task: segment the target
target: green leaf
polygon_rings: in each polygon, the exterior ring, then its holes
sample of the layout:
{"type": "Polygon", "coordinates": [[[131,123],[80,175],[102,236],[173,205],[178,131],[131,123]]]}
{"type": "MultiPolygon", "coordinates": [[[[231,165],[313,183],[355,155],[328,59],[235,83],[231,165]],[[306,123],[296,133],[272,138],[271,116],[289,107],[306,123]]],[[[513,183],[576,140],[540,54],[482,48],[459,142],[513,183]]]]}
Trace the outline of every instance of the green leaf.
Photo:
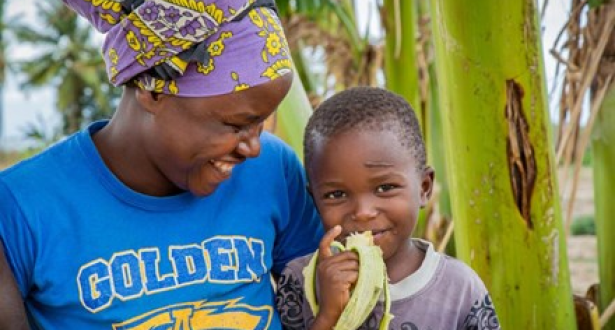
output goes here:
{"type": "Polygon", "coordinates": [[[588,4],[591,9],[597,8],[598,7],[606,3],[606,0],[588,0],[588,4]]]}
{"type": "Polygon", "coordinates": [[[34,26],[20,23],[12,25],[11,31],[19,42],[31,45],[39,50],[40,55],[13,65],[12,68],[26,77],[22,85],[23,89],[36,88],[43,86],[51,86],[56,89],[57,110],[65,120],[63,133],[68,134],[84,125],[83,119],[108,117],[113,111],[119,97],[119,89],[114,88],[108,83],[104,64],[100,54],[99,46],[93,42],[91,26],[79,17],[61,2],[42,2],[38,8],[38,20],[34,26]]]}
{"type": "Polygon", "coordinates": [[[275,134],[279,136],[291,146],[301,160],[303,159],[303,133],[308,120],[312,113],[312,109],[300,79],[298,75],[294,75],[293,79],[293,83],[289,92],[276,111],[277,121],[277,125],[275,134]]]}

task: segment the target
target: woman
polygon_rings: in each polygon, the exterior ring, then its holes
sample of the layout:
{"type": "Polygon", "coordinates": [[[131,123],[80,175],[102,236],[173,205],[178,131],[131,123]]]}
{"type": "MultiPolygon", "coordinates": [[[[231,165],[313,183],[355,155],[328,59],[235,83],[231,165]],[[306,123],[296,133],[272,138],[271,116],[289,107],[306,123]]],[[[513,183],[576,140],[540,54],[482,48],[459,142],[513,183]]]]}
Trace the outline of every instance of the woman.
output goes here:
{"type": "MultiPolygon", "coordinates": [[[[280,320],[273,307],[274,297],[269,275],[278,275],[289,260],[313,251],[323,233],[310,198],[306,193],[304,173],[295,155],[282,141],[262,131],[264,120],[275,110],[290,88],[292,77],[290,55],[272,1],[226,0],[137,0],[120,2],[109,0],[65,0],[66,4],[106,34],[103,51],[110,82],[125,89],[119,106],[111,121],[98,122],[36,156],[0,173],[0,235],[11,272],[0,271],[0,286],[10,288],[14,279],[20,292],[4,303],[16,310],[24,303],[31,327],[43,329],[195,329],[218,328],[241,329],[280,329],[280,320]]],[[[15,317],[1,309],[0,325],[15,326],[15,317]]]]}

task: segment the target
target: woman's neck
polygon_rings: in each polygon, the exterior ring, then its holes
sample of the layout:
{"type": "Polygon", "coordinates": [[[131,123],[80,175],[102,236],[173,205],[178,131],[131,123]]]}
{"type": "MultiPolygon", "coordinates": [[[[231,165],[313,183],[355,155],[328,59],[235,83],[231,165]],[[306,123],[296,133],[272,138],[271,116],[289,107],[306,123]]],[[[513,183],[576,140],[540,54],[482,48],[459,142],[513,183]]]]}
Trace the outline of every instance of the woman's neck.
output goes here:
{"type": "Polygon", "coordinates": [[[140,125],[134,118],[127,118],[135,115],[126,113],[119,108],[111,122],[92,137],[95,145],[104,162],[109,169],[120,181],[133,190],[151,196],[169,196],[182,192],[174,185],[159,171],[148,157],[142,141],[143,137],[137,134],[141,130],[135,129],[134,125],[140,125]]]}

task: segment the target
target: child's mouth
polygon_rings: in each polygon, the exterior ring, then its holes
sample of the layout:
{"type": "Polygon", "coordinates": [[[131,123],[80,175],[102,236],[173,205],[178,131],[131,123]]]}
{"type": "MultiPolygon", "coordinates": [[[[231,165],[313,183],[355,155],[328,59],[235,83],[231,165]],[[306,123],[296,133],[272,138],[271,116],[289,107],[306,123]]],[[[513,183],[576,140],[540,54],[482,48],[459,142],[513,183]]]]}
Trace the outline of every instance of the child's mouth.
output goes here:
{"type": "Polygon", "coordinates": [[[377,231],[372,231],[373,238],[375,243],[376,243],[389,231],[387,230],[379,230],[377,231]]]}
{"type": "Polygon", "coordinates": [[[345,234],[341,237],[340,241],[345,244],[346,238],[353,233],[358,233],[371,232],[373,237],[374,243],[376,243],[384,236],[385,236],[389,229],[374,229],[372,230],[363,230],[351,231],[345,234]]]}

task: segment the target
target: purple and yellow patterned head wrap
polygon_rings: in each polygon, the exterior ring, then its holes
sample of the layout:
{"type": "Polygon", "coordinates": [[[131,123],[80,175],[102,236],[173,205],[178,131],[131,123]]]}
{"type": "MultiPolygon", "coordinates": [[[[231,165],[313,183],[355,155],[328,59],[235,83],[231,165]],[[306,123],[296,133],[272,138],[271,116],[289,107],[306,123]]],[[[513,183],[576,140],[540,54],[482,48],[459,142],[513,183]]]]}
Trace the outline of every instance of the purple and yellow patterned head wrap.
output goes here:
{"type": "Polygon", "coordinates": [[[103,53],[110,82],[116,86],[132,81],[142,89],[162,93],[190,97],[199,97],[225,94],[255,86],[275,79],[291,71],[292,67],[287,43],[272,0],[63,0],[66,4],[79,14],[89,20],[96,29],[105,34],[103,53]]]}

